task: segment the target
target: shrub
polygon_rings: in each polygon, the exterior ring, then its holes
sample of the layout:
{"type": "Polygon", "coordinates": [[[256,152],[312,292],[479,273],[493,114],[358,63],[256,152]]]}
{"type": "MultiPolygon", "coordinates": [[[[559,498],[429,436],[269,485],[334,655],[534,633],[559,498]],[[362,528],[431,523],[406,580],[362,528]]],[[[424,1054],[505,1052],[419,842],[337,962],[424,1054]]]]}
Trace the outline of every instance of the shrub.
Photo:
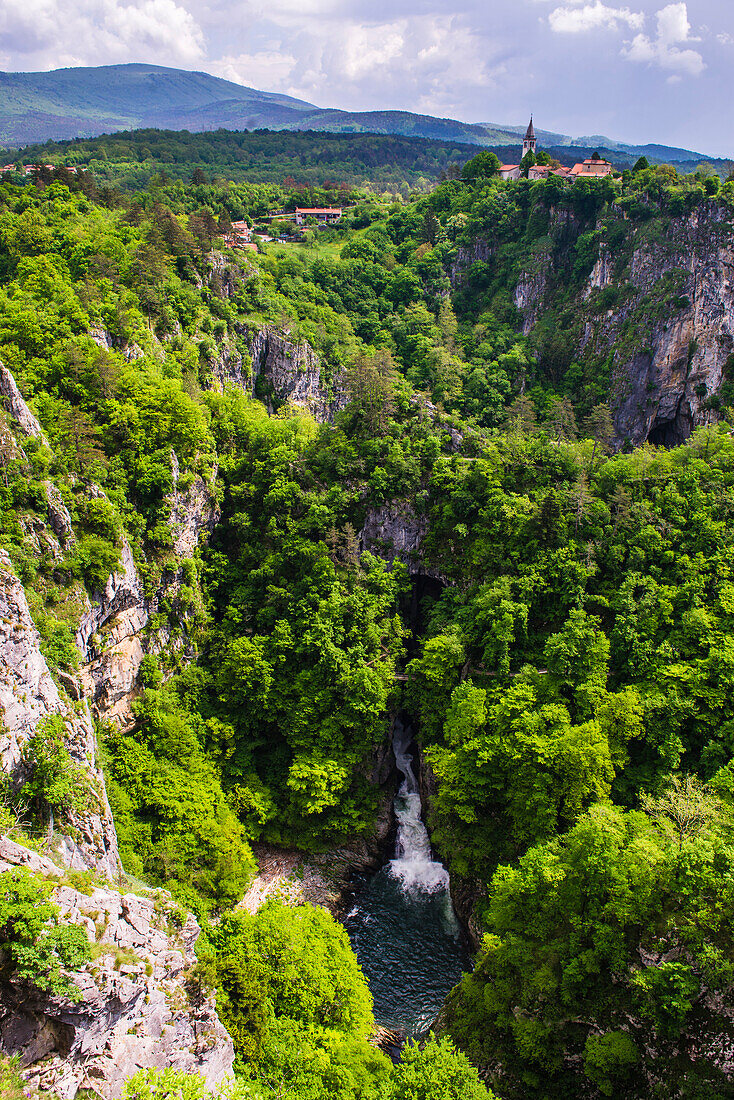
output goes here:
{"type": "Polygon", "coordinates": [[[91,957],[91,950],[84,929],[78,925],[66,925],[57,923],[57,910],[50,900],[52,885],[23,868],[13,868],[0,876],[0,981],[12,979],[30,982],[36,988],[77,1001],[82,996],[62,969],[79,970],[91,957]]]}

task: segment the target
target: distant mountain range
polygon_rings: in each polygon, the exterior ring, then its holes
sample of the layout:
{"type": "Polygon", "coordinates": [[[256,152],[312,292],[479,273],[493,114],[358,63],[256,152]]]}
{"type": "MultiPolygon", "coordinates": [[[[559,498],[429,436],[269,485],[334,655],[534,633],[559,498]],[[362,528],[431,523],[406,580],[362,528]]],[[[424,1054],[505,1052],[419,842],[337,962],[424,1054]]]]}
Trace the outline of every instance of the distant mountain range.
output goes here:
{"type": "MultiPolygon", "coordinates": [[[[260,91],[203,73],[142,64],[70,68],[38,73],[0,73],[0,143],[11,149],[31,144],[143,128],[154,128],[200,132],[216,130],[307,130],[340,133],[372,133],[395,134],[493,147],[516,146],[524,127],[469,123],[403,111],[375,111],[355,112],[317,108],[312,104],[288,96],[260,91]]],[[[659,145],[631,146],[602,136],[575,138],[536,129],[540,145],[547,147],[598,147],[620,153],[624,159],[646,155],[650,160],[695,163],[707,158],[694,151],[659,145]]]]}

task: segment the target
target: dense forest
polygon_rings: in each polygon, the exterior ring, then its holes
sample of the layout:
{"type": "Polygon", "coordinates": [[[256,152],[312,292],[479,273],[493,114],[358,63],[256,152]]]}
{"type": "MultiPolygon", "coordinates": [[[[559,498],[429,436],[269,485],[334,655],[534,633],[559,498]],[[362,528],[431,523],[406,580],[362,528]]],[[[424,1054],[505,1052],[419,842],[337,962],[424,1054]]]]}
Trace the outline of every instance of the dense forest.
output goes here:
{"type": "MultiPolygon", "coordinates": [[[[734,441],[731,427],[734,350],[717,391],[702,395],[705,423],[672,449],[619,436],[614,404],[618,368],[630,348],[647,346],[651,324],[672,324],[686,305],[679,278],[665,274],[625,315],[618,340],[604,352],[582,338],[590,318],[620,314],[633,295],[629,265],[637,247],[671,241],[681,220],[710,217],[732,237],[734,182],[644,165],[598,182],[500,181],[486,152],[425,195],[388,204],[359,194],[341,226],[247,253],[225,249],[220,236],[231,218],[257,220],[288,197],[270,183],[163,178],[129,196],[86,177],[0,183],[0,361],[15,380],[44,434],[21,439],[9,410],[0,423],[0,541],[25,589],[46,662],[62,686],[80,666],[76,632],[86,596],[101,592],[128,547],[155,613],[128,724],[99,721],[105,778],[128,882],[163,886],[202,923],[193,987],[213,989],[238,1056],[231,1099],[392,1100],[730,1096],[731,1081],[716,1045],[730,1032],[734,986],[734,576],[734,441]],[[430,1039],[407,1047],[396,1066],[369,1042],[374,1023],[370,993],[342,927],[323,910],[271,902],[254,915],[235,908],[256,868],[251,845],[261,842],[319,852],[371,831],[379,797],[370,768],[400,710],[415,723],[433,843],[472,908],[482,939],[474,967],[450,995],[430,1039]],[[317,417],[287,400],[253,364],[256,334],[278,332],[317,355],[329,415],[317,417]],[[400,560],[385,547],[359,545],[368,516],[401,509],[423,527],[426,537],[400,560]],[[217,505],[213,531],[188,555],[177,551],[174,499],[193,485],[217,505]],[[521,279],[549,259],[547,298],[536,324],[525,331],[514,293],[521,279]],[[44,539],[50,491],[61,498],[75,533],[56,554],[44,539]],[[615,285],[595,290],[588,278],[604,253],[615,265],[615,285]]],[[[0,981],[23,980],[62,996],[90,948],[56,919],[46,883],[23,870],[0,878],[0,981]]],[[[26,780],[0,801],[2,831],[41,846],[51,812],[58,823],[86,796],[58,720],[39,725],[25,752],[26,780]]],[[[142,1071],[126,1085],[126,1100],[207,1096],[201,1081],[142,1071]]],[[[307,170],[342,177],[346,144],[364,160],[377,141],[319,135],[339,166],[307,170]]],[[[410,139],[387,139],[397,174],[420,171],[410,139]]],[[[269,135],[229,135],[252,159],[269,135]]],[[[290,158],[308,135],[287,134],[290,158]]]]}
{"type": "Polygon", "coordinates": [[[188,182],[196,169],[210,179],[222,178],[235,183],[281,184],[289,176],[302,185],[321,187],[324,183],[359,187],[368,184],[376,191],[400,193],[401,189],[428,188],[451,166],[463,163],[475,152],[471,145],[415,137],[369,133],[339,134],[315,131],[300,132],[259,130],[239,132],[224,130],[202,133],[156,129],[146,129],[62,142],[52,142],[7,152],[6,159],[15,163],[51,163],[89,168],[98,180],[131,191],[147,186],[154,174],[163,172],[172,179],[188,182]]]}
{"type": "MultiPolygon", "coordinates": [[[[148,128],[64,141],[53,141],[5,151],[2,160],[14,164],[49,164],[90,169],[99,183],[130,191],[146,188],[156,175],[189,183],[193,176],[211,181],[282,186],[285,179],[303,188],[367,188],[378,193],[406,197],[412,191],[428,191],[441,179],[454,173],[477,152],[476,146],[452,140],[378,132],[331,133],[316,127],[305,131],[232,130],[214,129],[204,133],[148,128]]],[[[597,147],[578,145],[549,146],[546,153],[569,167],[593,154],[597,147]]],[[[695,172],[702,168],[726,178],[731,163],[717,159],[710,161],[691,160],[675,164],[679,172],[695,172]]],[[[621,169],[631,169],[639,159],[638,153],[626,148],[600,149],[600,153],[621,169]]],[[[523,153],[519,136],[517,144],[499,144],[486,147],[504,163],[518,163],[523,153]]],[[[650,162],[665,154],[665,149],[650,147],[650,162]]]]}

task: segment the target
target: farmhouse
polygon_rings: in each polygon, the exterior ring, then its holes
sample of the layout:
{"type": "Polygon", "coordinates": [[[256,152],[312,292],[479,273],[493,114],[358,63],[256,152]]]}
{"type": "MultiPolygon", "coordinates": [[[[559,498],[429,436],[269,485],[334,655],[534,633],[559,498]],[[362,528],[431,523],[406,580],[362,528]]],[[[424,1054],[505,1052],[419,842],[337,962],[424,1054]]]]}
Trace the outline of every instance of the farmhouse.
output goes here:
{"type": "Polygon", "coordinates": [[[295,213],[295,221],[297,225],[304,225],[309,218],[313,218],[320,224],[336,224],[341,220],[342,214],[342,208],[296,208],[295,213]]]}
{"type": "Polygon", "coordinates": [[[224,242],[227,247],[242,247],[250,243],[252,234],[248,223],[243,220],[231,222],[231,231],[224,236],[224,242]]]}

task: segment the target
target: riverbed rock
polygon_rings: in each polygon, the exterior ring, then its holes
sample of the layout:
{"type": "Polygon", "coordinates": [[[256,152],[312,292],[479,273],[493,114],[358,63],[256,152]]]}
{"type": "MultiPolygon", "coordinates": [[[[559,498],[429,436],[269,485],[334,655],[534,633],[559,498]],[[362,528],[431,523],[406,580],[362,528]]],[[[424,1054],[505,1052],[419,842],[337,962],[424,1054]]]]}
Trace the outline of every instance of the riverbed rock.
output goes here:
{"type": "Polygon", "coordinates": [[[78,889],[68,883],[62,868],[6,838],[0,840],[0,874],[15,866],[24,866],[53,884],[52,897],[64,922],[83,927],[93,947],[94,960],[71,977],[81,997],[76,1004],[69,998],[48,995],[20,982],[5,982],[0,999],[0,1051],[18,1057],[22,1076],[31,1095],[53,1093],[61,1100],[74,1100],[80,1089],[90,1088],[101,1100],[118,1100],[125,1081],[140,1068],[168,1067],[201,1074],[211,1088],[231,1073],[234,1056],[233,1042],[216,1014],[214,996],[187,988],[187,975],[196,960],[195,946],[200,930],[193,916],[180,910],[163,890],[144,897],[100,886],[78,889]]]}

